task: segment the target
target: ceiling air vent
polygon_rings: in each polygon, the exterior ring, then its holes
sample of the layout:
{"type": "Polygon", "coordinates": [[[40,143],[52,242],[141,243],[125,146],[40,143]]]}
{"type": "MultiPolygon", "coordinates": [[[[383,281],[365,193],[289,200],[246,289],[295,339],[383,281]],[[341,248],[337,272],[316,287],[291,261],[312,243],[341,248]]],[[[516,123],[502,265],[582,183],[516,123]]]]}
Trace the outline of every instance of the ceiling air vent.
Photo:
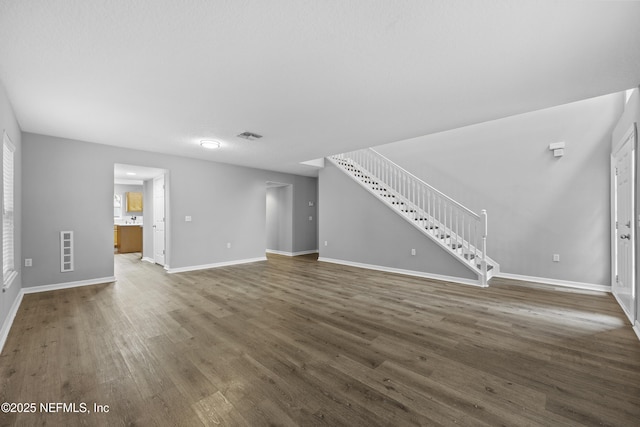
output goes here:
{"type": "Polygon", "coordinates": [[[244,132],[236,136],[238,136],[238,137],[252,141],[263,137],[260,135],[250,132],[244,132]]]}

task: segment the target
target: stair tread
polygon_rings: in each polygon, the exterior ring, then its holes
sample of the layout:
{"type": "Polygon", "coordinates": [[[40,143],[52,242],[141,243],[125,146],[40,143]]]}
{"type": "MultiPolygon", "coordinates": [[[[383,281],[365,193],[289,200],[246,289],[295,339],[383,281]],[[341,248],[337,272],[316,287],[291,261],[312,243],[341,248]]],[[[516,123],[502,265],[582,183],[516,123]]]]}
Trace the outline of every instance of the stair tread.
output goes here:
{"type": "MultiPolygon", "coordinates": [[[[453,239],[451,237],[450,229],[446,228],[441,228],[441,225],[434,225],[435,219],[428,216],[421,216],[427,213],[412,202],[404,203],[404,196],[397,196],[391,193],[390,187],[377,177],[367,174],[370,172],[365,169],[357,167],[357,164],[344,159],[333,159],[337,165],[341,166],[354,180],[358,181],[372,191],[376,196],[382,200],[386,200],[394,207],[398,214],[403,215],[405,219],[424,222],[414,224],[425,234],[427,234],[444,248],[445,247],[461,261],[482,271],[482,264],[480,259],[476,254],[470,242],[462,241],[459,236],[453,239]],[[414,209],[409,206],[416,206],[414,209]]],[[[494,270],[494,264],[487,262],[487,272],[494,270]]]]}

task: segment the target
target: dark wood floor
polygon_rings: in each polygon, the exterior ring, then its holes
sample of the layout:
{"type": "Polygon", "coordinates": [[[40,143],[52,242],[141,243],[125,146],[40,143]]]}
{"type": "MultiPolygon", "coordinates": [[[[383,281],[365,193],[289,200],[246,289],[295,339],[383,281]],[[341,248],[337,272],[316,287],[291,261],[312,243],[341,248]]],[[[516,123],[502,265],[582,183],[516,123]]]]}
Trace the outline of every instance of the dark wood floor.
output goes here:
{"type": "Polygon", "coordinates": [[[488,290],[317,262],[310,257],[288,258],[269,255],[269,261],[196,272],[167,275],[160,267],[139,261],[133,254],[116,256],[116,283],[25,295],[0,359],[1,401],[28,403],[79,403],[108,405],[109,413],[54,413],[0,414],[0,425],[132,425],[149,426],[250,425],[342,425],[346,426],[409,425],[524,426],[603,425],[638,426],[640,418],[640,344],[611,295],[521,287],[504,280],[494,280],[488,290]]]}

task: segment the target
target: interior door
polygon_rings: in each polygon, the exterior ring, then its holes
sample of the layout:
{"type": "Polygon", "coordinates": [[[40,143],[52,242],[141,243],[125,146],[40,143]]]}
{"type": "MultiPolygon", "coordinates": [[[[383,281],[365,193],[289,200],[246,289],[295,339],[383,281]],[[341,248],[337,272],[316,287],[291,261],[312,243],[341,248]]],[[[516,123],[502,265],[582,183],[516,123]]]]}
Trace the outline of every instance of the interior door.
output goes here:
{"type": "Polygon", "coordinates": [[[634,126],[625,136],[613,154],[614,176],[614,218],[615,222],[614,267],[614,276],[612,282],[612,290],[613,294],[633,324],[636,317],[635,263],[635,211],[634,206],[635,200],[635,160],[636,132],[634,126]]]}
{"type": "Polygon", "coordinates": [[[153,185],[153,236],[154,258],[154,263],[164,266],[165,264],[165,182],[164,175],[154,178],[153,185]]]}

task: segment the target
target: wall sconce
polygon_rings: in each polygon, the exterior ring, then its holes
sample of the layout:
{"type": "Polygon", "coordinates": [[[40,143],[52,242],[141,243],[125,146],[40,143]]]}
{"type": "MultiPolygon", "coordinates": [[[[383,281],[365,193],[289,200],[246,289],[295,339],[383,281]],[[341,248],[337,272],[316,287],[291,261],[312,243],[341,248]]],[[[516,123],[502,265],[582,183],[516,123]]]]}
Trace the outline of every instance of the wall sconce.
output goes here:
{"type": "Polygon", "coordinates": [[[555,157],[562,157],[564,154],[565,142],[559,142],[555,143],[551,143],[549,146],[549,150],[553,151],[554,158],[555,157]]]}

